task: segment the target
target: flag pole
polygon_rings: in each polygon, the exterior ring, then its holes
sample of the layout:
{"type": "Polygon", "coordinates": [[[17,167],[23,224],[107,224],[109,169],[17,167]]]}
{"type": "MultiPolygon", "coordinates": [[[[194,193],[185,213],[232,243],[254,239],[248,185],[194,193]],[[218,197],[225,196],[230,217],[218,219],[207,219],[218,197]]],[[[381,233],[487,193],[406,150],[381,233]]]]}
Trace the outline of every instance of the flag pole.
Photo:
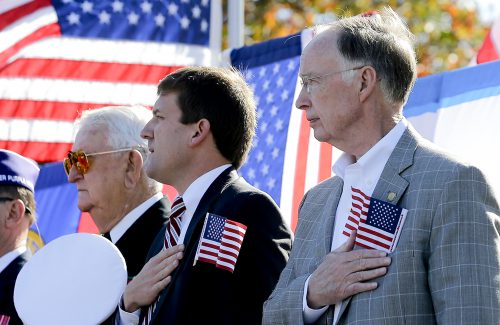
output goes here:
{"type": "Polygon", "coordinates": [[[244,0],[232,0],[228,2],[228,29],[229,43],[228,41],[229,48],[238,48],[244,45],[244,0]]]}

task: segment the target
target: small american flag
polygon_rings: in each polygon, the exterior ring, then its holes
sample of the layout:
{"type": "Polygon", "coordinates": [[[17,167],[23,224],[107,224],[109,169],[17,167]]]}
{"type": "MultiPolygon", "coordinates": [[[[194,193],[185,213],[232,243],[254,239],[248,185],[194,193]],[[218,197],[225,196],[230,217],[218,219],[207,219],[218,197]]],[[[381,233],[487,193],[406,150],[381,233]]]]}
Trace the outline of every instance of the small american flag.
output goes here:
{"type": "Polygon", "coordinates": [[[214,214],[207,213],[200,240],[195,258],[195,264],[197,260],[213,264],[218,268],[233,272],[235,267],[247,227],[242,224],[214,214]]]}
{"type": "Polygon", "coordinates": [[[2,315],[0,315],[0,325],[7,325],[9,324],[10,316],[2,315]]]}
{"type": "Polygon", "coordinates": [[[368,196],[358,189],[352,187],[352,206],[343,233],[345,236],[349,236],[352,231],[357,229],[355,244],[361,247],[381,250],[390,253],[394,250],[397,244],[402,227],[406,218],[407,210],[398,206],[368,196]]]}

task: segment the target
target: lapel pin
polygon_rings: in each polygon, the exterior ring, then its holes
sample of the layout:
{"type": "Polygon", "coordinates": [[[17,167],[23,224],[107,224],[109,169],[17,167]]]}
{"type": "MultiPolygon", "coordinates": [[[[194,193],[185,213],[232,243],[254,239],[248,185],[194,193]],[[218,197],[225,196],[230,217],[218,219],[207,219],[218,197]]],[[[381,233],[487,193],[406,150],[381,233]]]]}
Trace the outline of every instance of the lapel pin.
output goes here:
{"type": "Polygon", "coordinates": [[[394,192],[389,192],[387,196],[387,198],[389,201],[393,201],[396,197],[396,193],[394,192]]]}

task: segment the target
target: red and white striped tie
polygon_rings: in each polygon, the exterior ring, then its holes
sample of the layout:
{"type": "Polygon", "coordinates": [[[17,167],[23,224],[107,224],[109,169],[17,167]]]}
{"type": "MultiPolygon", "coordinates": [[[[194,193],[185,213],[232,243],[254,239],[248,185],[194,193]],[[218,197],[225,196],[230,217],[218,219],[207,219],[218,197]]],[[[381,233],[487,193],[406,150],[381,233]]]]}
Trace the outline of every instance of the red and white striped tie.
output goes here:
{"type": "MultiPolygon", "coordinates": [[[[182,217],[186,209],[185,205],[181,196],[177,196],[172,204],[170,217],[167,223],[166,228],[164,239],[164,245],[163,249],[167,249],[174,246],[178,243],[181,230],[182,217]]],[[[144,319],[143,324],[148,325],[151,319],[152,315],[159,300],[159,296],[156,301],[150,305],[144,319]]]]}
{"type": "Polygon", "coordinates": [[[164,243],[164,249],[166,249],[175,246],[178,242],[181,230],[181,225],[182,219],[181,219],[186,209],[185,205],[181,196],[177,196],[172,204],[170,217],[168,222],[166,228],[164,243]]]}

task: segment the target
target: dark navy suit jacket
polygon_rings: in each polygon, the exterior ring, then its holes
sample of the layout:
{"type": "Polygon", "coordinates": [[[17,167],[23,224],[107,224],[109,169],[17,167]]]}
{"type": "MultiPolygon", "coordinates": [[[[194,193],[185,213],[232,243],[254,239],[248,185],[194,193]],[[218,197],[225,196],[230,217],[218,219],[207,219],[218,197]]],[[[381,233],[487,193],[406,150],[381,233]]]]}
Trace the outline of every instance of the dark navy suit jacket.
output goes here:
{"type": "MultiPolygon", "coordinates": [[[[194,214],[187,231],[184,242],[185,246],[184,257],[172,275],[172,281],[162,292],[156,308],[153,314],[151,324],[261,324],[263,303],[268,297],[277,283],[280,274],[287,262],[292,242],[292,235],[274,201],[265,193],[254,188],[238,175],[233,168],[228,168],[212,183],[203,196],[194,214]],[[199,261],[194,265],[194,259],[207,212],[215,214],[246,225],[247,228],[236,265],[233,273],[216,267],[212,264],[199,261]]],[[[149,258],[157,254],[163,247],[163,230],[156,239],[150,251],[149,258]]],[[[145,312],[144,308],[141,313],[141,323],[145,312]]]]}
{"type": "Polygon", "coordinates": [[[20,271],[31,255],[29,251],[26,251],[11,262],[0,274],[0,315],[11,316],[9,324],[12,325],[22,324],[22,323],[15,309],[14,304],[13,298],[15,282],[20,271]]]}

